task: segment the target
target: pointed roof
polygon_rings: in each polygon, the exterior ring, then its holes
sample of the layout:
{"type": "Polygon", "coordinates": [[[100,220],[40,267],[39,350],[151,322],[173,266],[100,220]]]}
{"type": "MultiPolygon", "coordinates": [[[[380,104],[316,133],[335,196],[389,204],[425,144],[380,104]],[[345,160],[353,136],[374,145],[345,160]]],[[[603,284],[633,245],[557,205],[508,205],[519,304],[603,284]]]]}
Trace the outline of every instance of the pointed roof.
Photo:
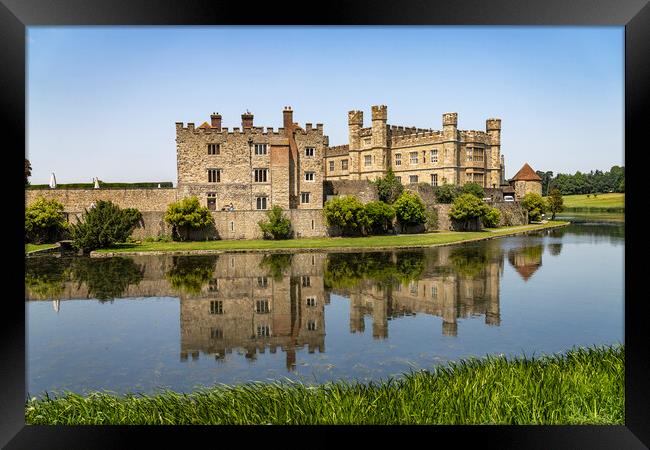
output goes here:
{"type": "Polygon", "coordinates": [[[514,181],[542,181],[541,179],[535,172],[528,163],[525,163],[519,171],[515,175],[511,180],[514,181]]]}
{"type": "Polygon", "coordinates": [[[212,128],[211,125],[206,122],[202,122],[204,123],[202,124],[197,128],[212,128]]]}

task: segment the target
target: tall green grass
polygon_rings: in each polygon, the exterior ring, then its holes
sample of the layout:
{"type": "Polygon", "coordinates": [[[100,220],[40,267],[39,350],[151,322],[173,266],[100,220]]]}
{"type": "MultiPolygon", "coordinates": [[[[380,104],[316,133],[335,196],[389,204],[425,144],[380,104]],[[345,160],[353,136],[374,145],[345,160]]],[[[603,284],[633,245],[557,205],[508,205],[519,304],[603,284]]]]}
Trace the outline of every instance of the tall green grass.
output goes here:
{"type": "Polygon", "coordinates": [[[576,348],[563,355],[508,360],[504,357],[466,360],[435,369],[431,372],[412,372],[402,378],[367,384],[338,382],[314,386],[288,382],[254,383],[237,386],[219,386],[185,395],[166,391],[153,396],[135,395],[116,396],[104,393],[94,393],[85,397],[70,392],[61,397],[27,401],[25,421],[29,424],[358,424],[624,424],[624,346],[576,348]]]}

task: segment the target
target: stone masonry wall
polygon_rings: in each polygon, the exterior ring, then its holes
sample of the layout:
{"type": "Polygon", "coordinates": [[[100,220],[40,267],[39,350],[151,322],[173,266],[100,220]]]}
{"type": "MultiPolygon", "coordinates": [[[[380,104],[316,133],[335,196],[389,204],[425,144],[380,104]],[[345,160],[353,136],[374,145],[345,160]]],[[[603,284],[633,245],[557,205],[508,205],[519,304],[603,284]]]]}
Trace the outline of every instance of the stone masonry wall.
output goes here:
{"type": "Polygon", "coordinates": [[[137,189],[51,189],[47,190],[25,189],[25,196],[26,206],[30,205],[40,197],[50,200],[55,199],[64,205],[64,211],[70,213],[82,212],[94,202],[101,200],[111,201],[121,208],[136,208],[142,211],[165,211],[168,204],[177,201],[177,190],[173,188],[139,188],[137,189]]]}
{"type": "Polygon", "coordinates": [[[364,204],[369,202],[379,200],[375,186],[369,180],[329,180],[324,183],[324,194],[326,199],[328,195],[334,195],[343,196],[350,195],[355,197],[364,204]]]}

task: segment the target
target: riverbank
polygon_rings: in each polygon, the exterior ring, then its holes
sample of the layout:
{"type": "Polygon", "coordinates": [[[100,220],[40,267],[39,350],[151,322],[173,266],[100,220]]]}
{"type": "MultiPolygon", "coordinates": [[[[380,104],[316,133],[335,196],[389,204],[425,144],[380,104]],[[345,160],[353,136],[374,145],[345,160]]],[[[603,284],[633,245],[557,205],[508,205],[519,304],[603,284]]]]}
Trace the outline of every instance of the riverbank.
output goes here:
{"type": "Polygon", "coordinates": [[[251,383],[239,386],[220,386],[184,394],[167,391],[156,395],[116,395],[95,393],[85,396],[70,393],[62,397],[28,401],[26,408],[26,424],[54,425],[207,424],[274,424],[283,425],[316,424],[555,424],[624,424],[624,346],[580,348],[558,355],[507,360],[504,356],[465,360],[426,372],[414,372],[402,378],[367,384],[341,382],[312,386],[296,383],[251,383]]]}
{"type": "Polygon", "coordinates": [[[91,257],[131,256],[164,254],[181,255],[204,254],[217,254],[227,252],[245,252],[302,251],[306,252],[329,251],[356,251],[370,248],[377,251],[399,249],[407,249],[457,244],[527,233],[540,230],[567,226],[570,222],[560,221],[550,221],[546,223],[488,229],[477,232],[446,232],[418,234],[359,237],[335,237],[307,238],[284,240],[227,240],[180,242],[150,242],[118,244],[110,248],[97,250],[90,253],[91,257]]]}
{"type": "Polygon", "coordinates": [[[624,213],[625,207],[625,194],[621,193],[607,193],[603,194],[568,195],[563,196],[563,200],[564,212],[601,212],[624,213]]]}
{"type": "Polygon", "coordinates": [[[38,253],[45,250],[48,250],[59,247],[59,244],[55,243],[51,244],[25,244],[25,253],[28,254],[33,254],[38,253]]]}

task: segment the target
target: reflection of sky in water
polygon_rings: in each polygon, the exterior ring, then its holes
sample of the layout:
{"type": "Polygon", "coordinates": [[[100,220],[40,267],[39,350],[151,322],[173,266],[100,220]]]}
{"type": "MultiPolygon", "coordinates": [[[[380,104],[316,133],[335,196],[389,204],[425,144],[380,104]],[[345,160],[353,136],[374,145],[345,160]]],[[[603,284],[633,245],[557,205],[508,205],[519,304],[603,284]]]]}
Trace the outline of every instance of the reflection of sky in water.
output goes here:
{"type": "MultiPolygon", "coordinates": [[[[51,301],[27,301],[27,324],[28,390],[32,396],[44,391],[71,391],[104,390],[119,392],[152,392],[159,386],[187,392],[198,386],[288,379],[310,383],[337,380],[378,380],[458,359],[489,354],[528,355],[565,351],[575,345],[586,346],[623,342],[623,261],[624,243],[622,226],[574,226],[568,229],[466,245],[460,253],[482,255],[490,248],[492,273],[497,276],[497,325],[486,325],[489,300],[475,299],[472,295],[489,295],[462,282],[445,282],[456,301],[457,312],[465,307],[466,317],[455,318],[455,333],[445,333],[444,314],[427,314],[422,302],[404,302],[415,306],[416,312],[385,319],[385,338],[373,338],[373,305],[383,304],[381,289],[372,291],[375,302],[358,303],[356,327],[363,316],[364,331],[351,332],[351,298],[345,289],[335,289],[324,309],[324,352],[305,345],[295,349],[295,371],[287,371],[287,352],[278,347],[274,354],[269,347],[257,351],[254,360],[246,358],[244,348],[234,348],[221,360],[201,350],[195,360],[191,354],[181,362],[181,300],[177,297],[126,298],[100,304],[97,300],[61,300],[57,314],[51,301]]],[[[410,284],[405,281],[400,292],[392,291],[393,300],[408,293],[410,284]]],[[[431,288],[423,276],[424,291],[431,288]]],[[[360,287],[357,292],[372,292],[360,287]]]]}

